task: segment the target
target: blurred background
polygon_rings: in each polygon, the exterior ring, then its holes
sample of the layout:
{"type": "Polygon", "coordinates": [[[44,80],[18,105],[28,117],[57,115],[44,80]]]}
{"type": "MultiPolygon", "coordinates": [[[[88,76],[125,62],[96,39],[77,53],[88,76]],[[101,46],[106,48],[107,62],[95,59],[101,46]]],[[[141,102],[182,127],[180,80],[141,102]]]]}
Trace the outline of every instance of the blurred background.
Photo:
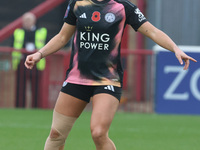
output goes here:
{"type": "MultiPolygon", "coordinates": [[[[40,67],[36,67],[31,71],[26,70],[23,65],[26,55],[38,50],[28,50],[23,46],[19,48],[13,45],[16,41],[14,32],[18,28],[22,28],[22,17],[25,13],[30,12],[36,16],[36,25],[37,29],[46,29],[45,40],[46,42],[58,33],[63,24],[63,19],[68,2],[67,0],[36,0],[32,1],[20,0],[16,1],[10,0],[0,1],[0,108],[32,108],[53,109],[57,96],[65,77],[65,73],[69,65],[70,53],[70,42],[60,51],[48,57],[42,62],[40,67]]],[[[199,65],[191,62],[189,71],[182,72],[183,67],[179,65],[173,53],[169,53],[161,48],[156,46],[154,42],[146,38],[139,33],[134,32],[130,26],[127,26],[124,33],[122,44],[122,62],[124,69],[124,80],[123,93],[119,109],[119,111],[150,113],[194,114],[200,114],[200,83],[199,79],[200,75],[199,65]]],[[[151,23],[169,35],[174,41],[178,45],[190,55],[198,60],[200,49],[200,18],[199,16],[200,12],[199,8],[200,4],[200,0],[130,0],[137,5],[151,23]]],[[[87,108],[89,110],[92,108],[90,103],[87,108]]]]}

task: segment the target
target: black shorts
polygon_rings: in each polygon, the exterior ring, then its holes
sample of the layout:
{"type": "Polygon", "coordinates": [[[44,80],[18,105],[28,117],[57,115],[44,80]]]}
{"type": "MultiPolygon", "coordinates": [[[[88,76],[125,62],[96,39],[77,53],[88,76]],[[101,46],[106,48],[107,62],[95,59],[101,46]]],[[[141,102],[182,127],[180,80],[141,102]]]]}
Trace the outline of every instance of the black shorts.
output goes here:
{"type": "Polygon", "coordinates": [[[70,83],[64,82],[62,88],[61,87],[61,92],[63,92],[77,98],[87,102],[89,103],[90,102],[90,98],[97,94],[104,93],[110,94],[111,95],[118,99],[120,101],[122,90],[122,89],[123,88],[110,85],[91,86],[85,85],[74,84],[70,83]]]}

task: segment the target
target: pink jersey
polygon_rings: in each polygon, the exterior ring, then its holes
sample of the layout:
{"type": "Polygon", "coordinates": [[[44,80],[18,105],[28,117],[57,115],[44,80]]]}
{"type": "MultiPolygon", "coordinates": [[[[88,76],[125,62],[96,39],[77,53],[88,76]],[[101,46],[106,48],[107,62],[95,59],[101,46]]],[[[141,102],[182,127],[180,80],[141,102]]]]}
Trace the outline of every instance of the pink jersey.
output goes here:
{"type": "Polygon", "coordinates": [[[136,32],[143,23],[147,21],[146,19],[139,9],[133,4],[127,0],[105,0],[100,2],[95,0],[71,0],[68,6],[64,19],[65,22],[71,25],[76,25],[76,31],[74,35],[70,65],[66,75],[66,81],[70,83],[86,85],[112,85],[120,87],[122,86],[123,75],[123,71],[120,59],[120,46],[123,33],[126,24],[130,24],[136,32]]]}

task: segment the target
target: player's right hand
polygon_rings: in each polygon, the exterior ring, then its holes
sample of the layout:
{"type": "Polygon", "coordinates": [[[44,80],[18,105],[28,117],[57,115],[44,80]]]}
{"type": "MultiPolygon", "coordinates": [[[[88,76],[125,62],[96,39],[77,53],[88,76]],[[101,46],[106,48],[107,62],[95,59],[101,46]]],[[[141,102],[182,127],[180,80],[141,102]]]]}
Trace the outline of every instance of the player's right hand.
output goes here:
{"type": "Polygon", "coordinates": [[[37,62],[40,61],[41,57],[41,54],[37,52],[33,54],[27,56],[24,64],[27,69],[32,69],[37,62]]]}

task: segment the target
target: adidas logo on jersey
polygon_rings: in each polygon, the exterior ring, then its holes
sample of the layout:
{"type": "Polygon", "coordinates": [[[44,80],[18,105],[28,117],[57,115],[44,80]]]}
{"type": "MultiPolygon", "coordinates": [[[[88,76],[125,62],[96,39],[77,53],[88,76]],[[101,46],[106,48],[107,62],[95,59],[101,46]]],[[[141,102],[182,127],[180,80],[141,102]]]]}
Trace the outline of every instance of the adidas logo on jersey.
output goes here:
{"type": "Polygon", "coordinates": [[[84,13],[78,17],[82,18],[87,18],[86,15],[86,13],[84,13]]]}
{"type": "Polygon", "coordinates": [[[115,86],[109,85],[103,88],[109,90],[110,90],[114,92],[115,92],[114,87],[115,86]]]}

